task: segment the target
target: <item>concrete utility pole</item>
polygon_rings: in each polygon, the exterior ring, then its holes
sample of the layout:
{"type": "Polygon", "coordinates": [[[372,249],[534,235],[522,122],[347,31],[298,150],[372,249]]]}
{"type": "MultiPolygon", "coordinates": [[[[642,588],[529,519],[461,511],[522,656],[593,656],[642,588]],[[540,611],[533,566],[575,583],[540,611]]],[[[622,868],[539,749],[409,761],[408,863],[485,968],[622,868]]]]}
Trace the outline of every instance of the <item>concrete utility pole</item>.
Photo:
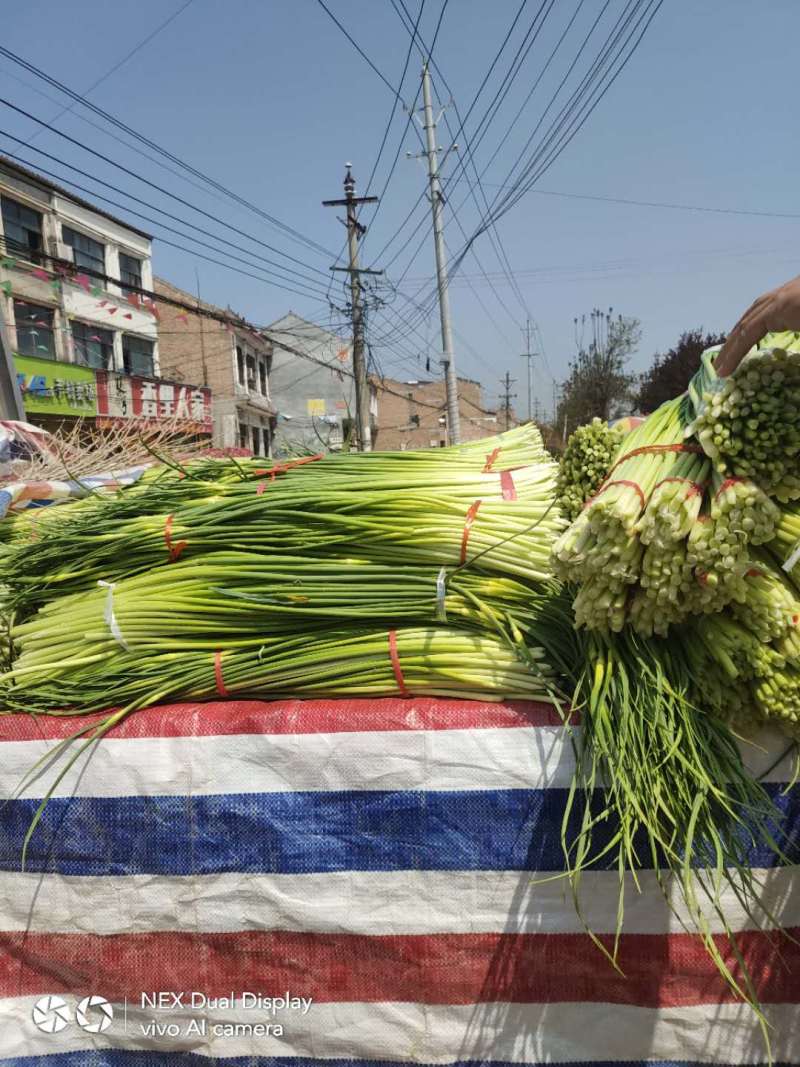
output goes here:
{"type": "Polygon", "coordinates": [[[422,71],[423,106],[426,140],[430,197],[432,212],[441,330],[444,374],[445,378],[448,424],[451,444],[459,444],[461,440],[458,392],[450,315],[446,253],[444,241],[442,215],[444,200],[441,190],[439,173],[438,150],[436,143],[436,121],[433,116],[430,78],[427,62],[422,71]]]}
{"type": "Polygon", "coordinates": [[[378,202],[378,197],[355,197],[355,181],[351,172],[351,163],[346,163],[347,170],[344,181],[345,199],[323,200],[323,206],[330,207],[344,206],[347,212],[346,225],[348,236],[349,268],[330,267],[335,271],[340,270],[350,274],[352,328],[353,334],[353,369],[354,373],[357,437],[361,451],[371,451],[371,431],[369,413],[369,394],[365,356],[364,325],[360,274],[380,275],[382,271],[362,269],[358,264],[358,247],[360,238],[365,234],[366,228],[358,222],[356,215],[357,205],[378,202]]]}
{"type": "Polygon", "coordinates": [[[532,406],[533,384],[533,378],[532,361],[536,353],[531,351],[531,323],[529,317],[526,321],[526,328],[522,332],[526,340],[526,349],[521,358],[527,358],[527,394],[528,422],[533,420],[532,406]]]}
{"type": "Polygon", "coordinates": [[[517,380],[511,378],[510,373],[506,372],[505,378],[502,380],[505,387],[505,391],[502,395],[504,401],[505,417],[505,428],[507,431],[510,427],[511,409],[511,402],[517,395],[510,392],[510,387],[517,380]]]}

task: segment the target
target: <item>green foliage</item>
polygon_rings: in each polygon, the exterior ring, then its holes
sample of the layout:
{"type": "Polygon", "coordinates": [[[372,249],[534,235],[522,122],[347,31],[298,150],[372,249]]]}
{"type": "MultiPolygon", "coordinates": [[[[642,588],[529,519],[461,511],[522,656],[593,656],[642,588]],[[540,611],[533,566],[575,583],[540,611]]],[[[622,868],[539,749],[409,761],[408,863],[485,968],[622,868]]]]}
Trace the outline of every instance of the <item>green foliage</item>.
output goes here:
{"type": "Polygon", "coordinates": [[[635,379],[625,368],[640,339],[640,322],[636,318],[619,316],[615,319],[596,311],[591,314],[593,338],[587,347],[580,346],[577,357],[570,365],[570,374],[563,386],[562,399],[558,409],[557,425],[566,427],[566,433],[596,417],[605,422],[624,413],[632,399],[632,389],[635,379]]]}

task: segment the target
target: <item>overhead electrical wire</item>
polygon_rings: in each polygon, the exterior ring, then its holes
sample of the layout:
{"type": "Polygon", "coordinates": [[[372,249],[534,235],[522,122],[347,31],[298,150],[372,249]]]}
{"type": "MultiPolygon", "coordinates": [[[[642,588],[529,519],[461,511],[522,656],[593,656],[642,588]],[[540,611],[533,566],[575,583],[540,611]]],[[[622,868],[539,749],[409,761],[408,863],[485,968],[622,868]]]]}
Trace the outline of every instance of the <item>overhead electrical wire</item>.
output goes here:
{"type": "MultiPolygon", "coordinates": [[[[245,253],[254,259],[258,259],[277,268],[283,272],[279,277],[285,280],[285,274],[295,275],[309,287],[314,286],[314,292],[321,291],[321,282],[302,273],[236,244],[219,235],[211,233],[191,222],[174,215],[74,166],[67,162],[31,144],[31,150],[89,179],[155,211],[197,232],[245,253]]],[[[192,235],[183,233],[163,222],[152,218],[139,211],[53,172],[37,163],[34,170],[47,175],[72,188],[77,189],[114,206],[120,208],[128,213],[183,237],[201,244],[205,243],[192,235]]],[[[6,149],[5,153],[7,157],[32,168],[34,164],[21,156],[6,149]]],[[[7,136],[16,141],[22,141],[8,131],[0,129],[0,135],[7,136]]],[[[266,270],[258,264],[249,264],[257,269],[266,270]]],[[[223,255],[227,254],[222,250],[213,248],[223,255]]]]}
{"type": "Polygon", "coordinates": [[[629,21],[622,23],[604,53],[597,60],[580,85],[551,126],[544,142],[526,165],[519,180],[520,188],[514,193],[507,193],[496,210],[503,214],[512,208],[525,193],[565,149],[614,83],[630,59],[664,0],[650,0],[647,4],[636,0],[629,21]],[[609,57],[627,28],[634,15],[641,8],[641,15],[609,62],[609,57]],[[575,105],[594,80],[598,82],[578,109],[575,105]],[[638,30],[639,34],[628,52],[623,53],[638,30]],[[621,57],[617,69],[608,77],[608,72],[621,57]],[[536,170],[542,156],[546,152],[550,153],[536,170]],[[606,73],[602,75],[603,67],[607,67],[606,73]],[[570,117],[570,111],[575,113],[570,117]]]}
{"type": "MultiPolygon", "coordinates": [[[[547,106],[544,110],[542,116],[533,133],[515,162],[512,173],[536,132],[541,125],[541,123],[560,92],[567,79],[574,68],[593,33],[602,16],[609,4],[610,0],[606,0],[606,2],[596,18],[589,31],[586,35],[575,57],[566,72],[547,106]]],[[[491,217],[490,211],[483,220],[473,236],[465,245],[455,265],[451,265],[451,274],[455,272],[458,268],[465,252],[474,244],[475,239],[488,228],[485,224],[487,218],[491,217]]],[[[449,192],[450,188],[456,184],[461,176],[457,171],[455,174],[447,177],[444,183],[445,191],[449,192]]],[[[484,174],[493,161],[491,160],[483,169],[482,174],[484,174]]],[[[556,44],[556,50],[560,45],[563,35],[556,44]]],[[[466,198],[462,202],[461,207],[466,202],[466,198]]]]}
{"type": "MultiPolygon", "coordinates": [[[[457,137],[462,132],[465,121],[467,121],[504,50],[528,1],[522,0],[509,29],[487,72],[484,77],[457,132],[457,137]]],[[[377,256],[373,257],[374,261],[381,259],[384,254],[404,228],[417,208],[425,198],[425,192],[423,191],[404,220],[385,244],[377,256]]]]}
{"type": "Polygon", "coordinates": [[[332,252],[231,190],[125,123],[120,120],[12,51],[0,44],[0,54],[82,105],[110,124],[131,136],[138,141],[242,206],[252,211],[276,228],[317,252],[329,258],[334,257],[332,252]]]}
{"type": "MultiPolygon", "coordinates": [[[[89,126],[139,155],[150,162],[210,197],[220,202],[226,202],[229,198],[213,189],[194,180],[186,174],[171,166],[162,159],[150,154],[140,147],[125,139],[99,123],[94,121],[85,115],[72,112],[73,118],[89,126]]],[[[37,85],[20,77],[7,69],[1,69],[0,74],[12,79],[27,90],[34,93],[53,104],[59,104],[58,100],[50,94],[45,92],[37,85]]],[[[23,144],[33,147],[30,143],[34,138],[26,140],[20,139],[23,144]]]]}
{"type": "MultiPolygon", "coordinates": [[[[137,180],[216,223],[281,256],[301,266],[305,269],[319,274],[327,279],[327,272],[308,264],[236,227],[186,200],[180,196],[151,181],[127,167],[54,127],[0,96],[1,104],[50,130],[68,142],[113,166],[137,180]]],[[[34,151],[41,152],[41,150],[31,146],[34,151]]],[[[21,140],[12,134],[14,140],[21,140]]]]}
{"type": "MultiPolygon", "coordinates": [[[[183,4],[175,10],[152,31],[132,48],[108,70],[94,81],[84,92],[83,97],[87,96],[107,80],[173,22],[192,4],[195,0],[186,0],[183,4]]],[[[63,108],[48,121],[55,123],[66,114],[71,112],[78,102],[74,101],[63,108]]],[[[35,131],[26,144],[38,137],[41,131],[35,131]]]]}
{"type": "MultiPolygon", "coordinates": [[[[399,87],[393,100],[389,118],[386,124],[377,155],[365,188],[365,195],[369,195],[372,184],[385,148],[401,95],[413,48],[413,38],[407,51],[400,78],[399,87]]],[[[396,155],[377,205],[378,210],[392,177],[413,112],[409,110],[409,118],[400,139],[396,155]]],[[[415,24],[416,29],[422,16],[426,0],[421,0],[415,24]]],[[[336,265],[340,262],[347,247],[346,240],[336,260],[336,265]]],[[[328,287],[329,295],[334,280],[332,275],[328,287]]],[[[356,217],[361,217],[359,211],[356,217]]]]}
{"type": "MultiPolygon", "coordinates": [[[[516,179],[513,187],[515,194],[520,194],[512,201],[509,197],[500,202],[497,196],[493,202],[491,216],[495,220],[510,209],[561,153],[582,127],[636,50],[663,0],[636,0],[632,8],[630,0],[578,87],[553,121],[539,148],[532,153],[531,159],[542,151],[550,151],[545,167],[530,175],[530,159],[522,172],[528,178],[516,179]],[[608,62],[609,52],[632,23],[633,27],[618,48],[612,60],[608,62]],[[589,92],[590,85],[597,77],[598,72],[603,72],[598,84],[589,92]],[[562,133],[561,140],[552,145],[553,136],[562,133]],[[571,121],[572,125],[564,129],[564,124],[571,121]],[[639,12],[638,21],[633,17],[639,12]]],[[[468,242],[460,251],[451,269],[451,274],[458,270],[471,244],[488,228],[489,218],[484,218],[468,242]]],[[[512,170],[512,174],[525,150],[524,148],[512,170]]],[[[552,98],[558,95],[565,78],[552,98]]],[[[544,112],[546,116],[553,99],[544,112]]]]}
{"type": "MultiPolygon", "coordinates": [[[[410,34],[412,43],[416,43],[424,62],[435,69],[450,94],[451,101],[456,110],[456,117],[460,118],[453,94],[435,62],[432,58],[433,46],[428,50],[418,30],[418,23],[412,24],[409,12],[403,0],[391,0],[392,5],[404,26],[410,34]]],[[[501,242],[499,233],[497,233],[497,243],[495,243],[494,235],[490,233],[490,242],[500,265],[510,269],[510,265],[501,242]]],[[[488,199],[480,184],[480,180],[472,151],[471,145],[464,145],[475,172],[479,188],[487,210],[489,206],[488,199]]],[[[493,290],[498,301],[514,323],[518,325],[514,317],[498,292],[493,290]]],[[[444,115],[445,122],[450,135],[451,143],[455,143],[455,136],[452,131],[445,110],[444,115]]],[[[483,272],[483,267],[477,254],[473,249],[474,257],[479,267],[483,272]]],[[[466,235],[459,219],[455,215],[455,220],[461,229],[465,240],[466,235]]],[[[477,196],[470,185],[471,192],[480,211],[477,196]]],[[[524,300],[521,293],[516,294],[524,306],[524,300]]],[[[488,311],[478,298],[490,318],[488,311]]]]}

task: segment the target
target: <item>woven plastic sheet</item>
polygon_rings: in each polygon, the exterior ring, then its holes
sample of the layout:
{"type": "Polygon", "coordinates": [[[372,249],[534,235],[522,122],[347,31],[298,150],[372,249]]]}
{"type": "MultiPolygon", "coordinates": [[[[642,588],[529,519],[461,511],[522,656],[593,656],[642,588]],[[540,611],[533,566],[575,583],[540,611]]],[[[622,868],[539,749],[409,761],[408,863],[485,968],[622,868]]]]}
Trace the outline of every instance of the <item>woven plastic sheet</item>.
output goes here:
{"type": "MultiPolygon", "coordinates": [[[[153,708],[128,717],[60,782],[30,843],[26,873],[19,871],[22,842],[30,820],[60,765],[57,761],[0,809],[0,1064],[30,1067],[149,1067],[216,1064],[245,1067],[346,1063],[491,1064],[660,1062],[761,1063],[766,1059],[762,1035],[750,1009],[734,1000],[698,940],[683,930],[681,904],[673,915],[650,871],[628,892],[618,974],[584,933],[562,876],[561,821],[575,759],[570,738],[548,705],[414,699],[401,700],[226,702],[153,708]]],[[[776,1063],[800,1063],[800,950],[795,942],[753,929],[732,893],[722,899],[772,1026],[772,1052],[776,1063]]],[[[74,720],[16,717],[0,719],[0,787],[11,798],[22,776],[76,727],[74,720]]],[[[750,863],[761,871],[766,901],[785,926],[800,936],[800,892],[794,869],[771,869],[769,856],[753,849],[750,863]]],[[[585,920],[607,941],[616,921],[618,875],[594,868],[583,876],[585,920]]],[[[770,769],[765,783],[782,808],[791,834],[800,828],[798,792],[781,795],[792,770],[788,758],[770,769]]],[[[768,769],[782,750],[780,738],[765,735],[749,755],[756,771],[768,769]]],[[[709,905],[711,930],[721,924],[709,905]]]]}

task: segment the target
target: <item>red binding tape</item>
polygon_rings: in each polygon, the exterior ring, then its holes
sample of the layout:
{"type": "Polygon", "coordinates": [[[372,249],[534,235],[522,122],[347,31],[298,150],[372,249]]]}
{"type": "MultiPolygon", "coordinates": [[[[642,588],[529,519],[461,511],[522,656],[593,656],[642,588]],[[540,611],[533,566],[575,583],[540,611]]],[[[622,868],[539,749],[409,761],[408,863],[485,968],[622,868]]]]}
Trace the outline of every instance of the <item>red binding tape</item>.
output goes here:
{"type": "Polygon", "coordinates": [[[610,477],[617,468],[629,459],[642,455],[647,454],[684,453],[702,454],[703,450],[700,446],[678,443],[672,444],[642,446],[631,451],[622,456],[612,467],[609,471],[607,477],[610,477]]]}
{"type": "Polygon", "coordinates": [[[320,453],[281,463],[277,463],[271,469],[263,468],[255,469],[253,473],[256,476],[270,475],[270,481],[274,481],[276,474],[283,474],[296,467],[312,462],[323,459],[325,455],[320,453]]]}
{"type": "Polygon", "coordinates": [[[169,553],[170,562],[175,562],[187,546],[188,542],[184,540],[173,543],[171,535],[174,515],[170,514],[166,517],[164,532],[164,540],[169,553]]]}
{"type": "Polygon", "coordinates": [[[717,491],[714,498],[716,500],[722,492],[723,493],[728,487],[745,482],[748,480],[740,477],[729,477],[724,480],[717,491]]]}
{"type": "Polygon", "coordinates": [[[460,564],[464,564],[466,560],[467,546],[472,525],[482,502],[480,499],[474,502],[467,511],[462,535],[460,557],[460,564]]]}
{"type": "Polygon", "coordinates": [[[216,650],[214,654],[214,666],[216,686],[217,693],[224,698],[230,695],[224,683],[222,668],[222,654],[221,650],[216,650]]]}
{"type": "Polygon", "coordinates": [[[256,495],[259,496],[263,494],[266,488],[266,482],[260,481],[257,486],[256,495]]]}
{"type": "Polygon", "coordinates": [[[511,470],[507,470],[500,473],[500,479],[501,491],[503,500],[512,501],[517,499],[517,495],[511,470]]]}
{"type": "Polygon", "coordinates": [[[642,509],[646,508],[646,501],[642,489],[637,483],[626,480],[615,480],[604,483],[593,497],[586,501],[584,505],[584,510],[590,506],[606,489],[614,485],[620,485],[629,487],[635,490],[640,500],[642,509]]]}
{"type": "Polygon", "coordinates": [[[486,461],[482,471],[482,473],[489,473],[495,461],[501,450],[502,449],[498,446],[486,456],[486,461]]]}
{"type": "Polygon", "coordinates": [[[397,644],[397,636],[395,630],[390,630],[388,634],[389,653],[393,671],[401,697],[407,697],[410,695],[406,687],[399,659],[397,644]]]}
{"type": "Polygon", "coordinates": [[[703,483],[696,482],[686,478],[676,477],[670,477],[660,480],[654,487],[653,492],[663,484],[672,483],[678,483],[682,482],[687,483],[691,486],[687,494],[687,499],[694,495],[700,494],[704,491],[708,484],[707,482],[703,483]]]}

